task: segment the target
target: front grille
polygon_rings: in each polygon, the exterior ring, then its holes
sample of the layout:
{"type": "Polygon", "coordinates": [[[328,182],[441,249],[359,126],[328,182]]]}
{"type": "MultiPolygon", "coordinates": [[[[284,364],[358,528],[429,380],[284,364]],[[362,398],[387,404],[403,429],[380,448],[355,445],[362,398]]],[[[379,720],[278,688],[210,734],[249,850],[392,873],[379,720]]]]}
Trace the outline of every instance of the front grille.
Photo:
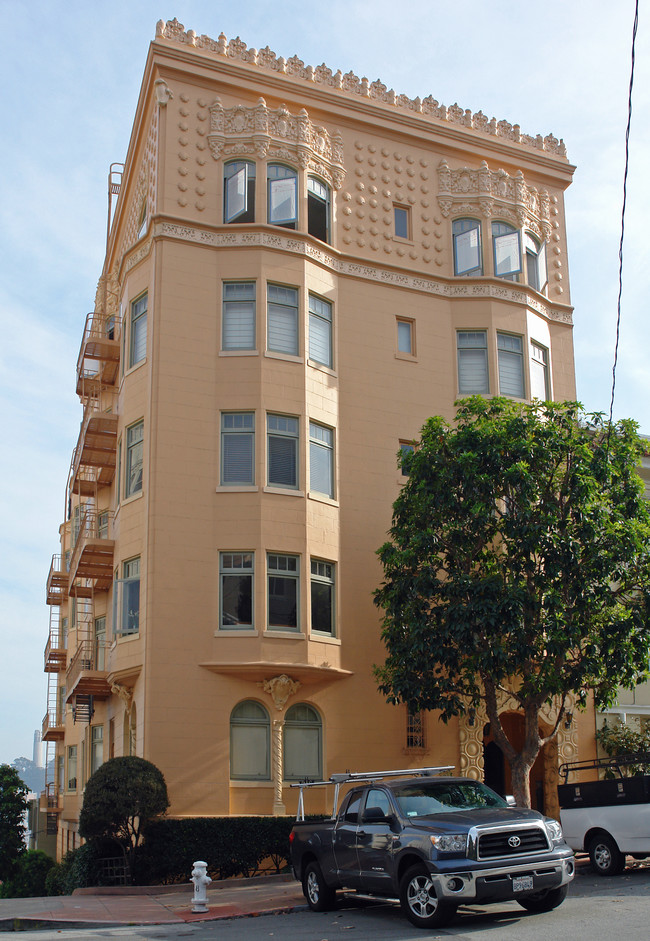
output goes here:
{"type": "Polygon", "coordinates": [[[502,857],[510,857],[518,855],[547,851],[549,846],[545,831],[540,828],[517,829],[487,832],[480,835],[478,843],[478,859],[484,859],[502,857]]]}

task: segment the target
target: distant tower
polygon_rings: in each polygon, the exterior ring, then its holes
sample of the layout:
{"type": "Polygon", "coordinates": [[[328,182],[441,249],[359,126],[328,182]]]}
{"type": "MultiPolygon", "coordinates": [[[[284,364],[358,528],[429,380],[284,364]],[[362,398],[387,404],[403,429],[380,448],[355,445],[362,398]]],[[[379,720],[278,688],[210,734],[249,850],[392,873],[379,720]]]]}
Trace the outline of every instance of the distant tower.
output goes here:
{"type": "Polygon", "coordinates": [[[33,754],[33,763],[39,768],[43,768],[41,737],[41,732],[36,729],[34,733],[33,754]]]}

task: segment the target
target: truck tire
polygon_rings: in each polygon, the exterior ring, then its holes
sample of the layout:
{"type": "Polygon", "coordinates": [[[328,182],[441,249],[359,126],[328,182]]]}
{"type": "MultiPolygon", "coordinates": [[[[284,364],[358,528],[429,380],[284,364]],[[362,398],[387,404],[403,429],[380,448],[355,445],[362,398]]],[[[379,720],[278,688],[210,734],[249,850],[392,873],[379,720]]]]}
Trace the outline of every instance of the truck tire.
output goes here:
{"type": "Polygon", "coordinates": [[[588,850],[592,867],[595,873],[601,876],[609,876],[619,874],[625,869],[625,856],[621,853],[615,840],[608,833],[603,832],[591,840],[588,850]]]}
{"type": "Polygon", "coordinates": [[[329,910],[335,906],[336,894],[335,890],[326,885],[319,865],[315,862],[311,862],[306,867],[303,878],[303,892],[311,910],[321,912],[329,910]]]}
{"type": "Polygon", "coordinates": [[[456,905],[440,901],[437,896],[429,875],[424,867],[419,865],[414,865],[406,871],[400,882],[400,900],[402,911],[412,924],[421,928],[432,928],[445,925],[452,919],[456,911],[456,905]]]}
{"type": "Polygon", "coordinates": [[[530,912],[535,913],[547,912],[558,907],[565,900],[568,890],[568,885],[564,885],[553,889],[545,890],[528,897],[517,899],[518,903],[525,909],[530,912]]]}

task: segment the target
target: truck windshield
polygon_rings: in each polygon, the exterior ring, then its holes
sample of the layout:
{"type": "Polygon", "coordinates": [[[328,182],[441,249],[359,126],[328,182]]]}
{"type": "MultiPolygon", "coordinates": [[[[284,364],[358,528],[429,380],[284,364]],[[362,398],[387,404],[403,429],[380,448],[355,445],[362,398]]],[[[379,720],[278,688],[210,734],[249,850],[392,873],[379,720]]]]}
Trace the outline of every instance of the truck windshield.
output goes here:
{"type": "Polygon", "coordinates": [[[506,801],[492,790],[479,782],[446,782],[442,779],[397,787],[393,790],[405,817],[413,817],[482,808],[507,807],[506,801]]]}

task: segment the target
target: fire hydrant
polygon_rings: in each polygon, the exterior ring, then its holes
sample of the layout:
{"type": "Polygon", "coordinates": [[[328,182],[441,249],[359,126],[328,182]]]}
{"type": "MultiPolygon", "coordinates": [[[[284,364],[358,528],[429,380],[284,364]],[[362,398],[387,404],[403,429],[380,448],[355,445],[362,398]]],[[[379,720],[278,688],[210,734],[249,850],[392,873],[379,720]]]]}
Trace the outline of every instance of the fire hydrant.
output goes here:
{"type": "Polygon", "coordinates": [[[192,877],[190,881],[194,884],[194,891],[192,901],[192,913],[204,913],[209,911],[207,904],[207,886],[213,881],[207,874],[207,862],[203,861],[195,861],[193,864],[192,877]]]}

